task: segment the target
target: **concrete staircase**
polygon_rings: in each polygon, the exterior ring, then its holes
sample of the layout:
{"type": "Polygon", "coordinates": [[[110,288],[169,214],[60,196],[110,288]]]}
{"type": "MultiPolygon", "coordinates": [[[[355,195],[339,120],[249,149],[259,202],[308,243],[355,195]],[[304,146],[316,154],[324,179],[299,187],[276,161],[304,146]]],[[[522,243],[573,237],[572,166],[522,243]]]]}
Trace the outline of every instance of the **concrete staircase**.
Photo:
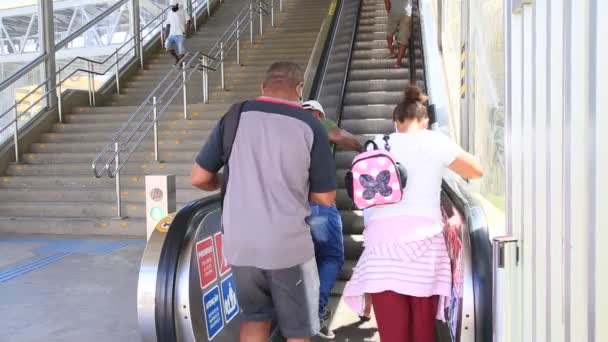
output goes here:
{"type": "MultiPolygon", "coordinates": [[[[146,174],[177,174],[177,207],[206,194],[191,187],[189,176],[194,157],[201,147],[211,129],[233,101],[256,97],[259,93],[259,85],[265,70],[272,61],[291,60],[305,67],[329,5],[326,0],[286,0],[283,13],[275,13],[275,28],[270,28],[270,19],[265,17],[264,36],[258,36],[257,20],[255,27],[255,45],[250,45],[248,32],[244,33],[241,49],[241,65],[236,65],[233,51],[226,68],[226,91],[220,90],[219,73],[210,75],[210,104],[201,104],[202,90],[200,77],[195,76],[188,92],[190,120],[183,120],[183,105],[176,103],[171,105],[159,124],[160,140],[159,146],[161,163],[154,162],[151,133],[121,171],[122,183],[123,214],[129,219],[113,220],[116,211],[114,181],[109,179],[96,179],[91,173],[91,162],[117,130],[163,76],[172,68],[172,59],[163,52],[149,60],[145,70],[140,71],[122,87],[122,93],[114,95],[110,100],[98,107],[79,107],[65,117],[65,123],[55,125],[51,131],[42,135],[39,142],[32,145],[29,152],[23,155],[24,164],[10,166],[0,180],[0,233],[37,234],[71,234],[145,235],[144,213],[145,209],[144,178],[146,174]]],[[[189,50],[208,51],[247,1],[226,0],[208,22],[186,43],[189,50]]]]}
{"type": "MultiPolygon", "coordinates": [[[[412,61],[407,53],[403,68],[394,69],[395,59],[390,59],[386,43],[386,28],[387,14],[382,0],[363,0],[353,51],[340,125],[343,129],[360,136],[362,141],[368,140],[378,134],[386,134],[394,131],[392,116],[393,110],[402,99],[405,88],[411,80],[424,87],[424,74],[420,27],[418,18],[414,18],[412,39],[414,48],[412,61]],[[410,75],[413,62],[414,75],[410,75]]],[[[337,294],[341,294],[344,282],[350,278],[353,269],[363,249],[363,223],[362,212],[354,208],[352,201],[348,196],[344,187],[344,177],[356,153],[338,150],[335,154],[339,189],[337,196],[337,205],[340,210],[344,226],[345,262],[339,283],[333,291],[337,294]]]]}

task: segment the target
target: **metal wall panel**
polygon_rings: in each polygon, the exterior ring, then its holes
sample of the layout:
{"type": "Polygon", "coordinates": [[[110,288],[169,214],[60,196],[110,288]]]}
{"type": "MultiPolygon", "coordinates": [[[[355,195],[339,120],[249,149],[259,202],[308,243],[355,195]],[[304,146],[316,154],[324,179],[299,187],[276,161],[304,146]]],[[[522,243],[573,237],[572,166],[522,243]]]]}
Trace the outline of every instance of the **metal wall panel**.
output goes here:
{"type": "Polygon", "coordinates": [[[601,289],[608,289],[608,268],[603,260],[608,260],[608,235],[605,228],[608,223],[608,201],[600,197],[608,192],[608,183],[603,175],[608,175],[608,153],[601,150],[608,146],[608,62],[608,23],[608,5],[606,1],[592,0],[536,0],[514,11],[510,0],[506,3],[506,91],[508,232],[520,240],[520,261],[512,278],[517,288],[507,302],[512,304],[507,308],[512,324],[511,341],[551,342],[608,341],[608,334],[600,322],[607,322],[608,296],[601,289]]]}

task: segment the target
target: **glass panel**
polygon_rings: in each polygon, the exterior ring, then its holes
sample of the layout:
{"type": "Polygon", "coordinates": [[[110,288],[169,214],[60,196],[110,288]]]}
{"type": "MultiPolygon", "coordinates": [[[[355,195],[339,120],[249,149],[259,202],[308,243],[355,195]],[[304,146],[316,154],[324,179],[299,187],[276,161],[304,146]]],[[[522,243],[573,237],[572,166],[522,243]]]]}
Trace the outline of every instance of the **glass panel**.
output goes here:
{"type": "Polygon", "coordinates": [[[482,161],[486,174],[481,181],[481,193],[499,209],[505,211],[505,178],[504,133],[505,122],[504,115],[504,101],[505,97],[504,86],[504,27],[503,23],[504,1],[500,0],[470,0],[471,11],[470,20],[470,79],[472,90],[469,98],[474,122],[474,128],[472,132],[473,151],[482,161]]]}
{"type": "Polygon", "coordinates": [[[7,88],[0,92],[0,143],[2,143],[7,139],[12,137],[14,125],[10,124],[14,121],[15,115],[14,110],[8,110],[17,101],[21,101],[17,106],[19,119],[18,123],[20,128],[21,127],[46,107],[46,97],[44,97],[45,89],[43,86],[36,89],[44,79],[44,64],[41,64],[7,88]]]}
{"type": "Polygon", "coordinates": [[[450,113],[451,111],[454,130],[453,134],[459,142],[460,140],[460,70],[461,40],[461,18],[462,20],[461,12],[462,0],[441,0],[443,3],[443,31],[441,34],[443,54],[447,80],[448,91],[450,102],[450,113]]]}
{"type": "MultiPolygon", "coordinates": [[[[116,0],[84,0],[80,1],[58,0],[53,0],[53,8],[55,32],[55,42],[59,42],[98,16],[118,1],[116,0]]],[[[105,38],[102,31],[97,33],[91,33],[95,36],[93,38],[101,41],[105,38]]],[[[105,32],[113,29],[111,23],[108,23],[105,32]]]]}
{"type": "Polygon", "coordinates": [[[125,65],[134,55],[131,28],[131,19],[129,5],[125,4],[78,37],[73,40],[65,47],[56,52],[56,63],[58,71],[67,66],[59,75],[58,79],[65,80],[61,89],[89,89],[89,84],[94,84],[94,89],[99,90],[115,73],[115,66],[116,59],[113,54],[118,50],[120,59],[119,66],[125,65]],[[88,73],[83,70],[93,71],[101,75],[95,75],[94,82],[90,83],[88,73]],[[72,62],[75,57],[82,57],[72,62]],[[89,63],[86,59],[93,61],[89,63]]]}
{"type": "MultiPolygon", "coordinates": [[[[160,28],[164,23],[164,15],[159,17],[159,15],[169,6],[170,0],[152,0],[150,1],[146,1],[146,6],[142,6],[142,4],[140,1],[140,11],[141,25],[144,29],[142,33],[143,39],[144,44],[148,44],[154,36],[160,32],[160,28]]],[[[180,4],[182,3],[180,0],[180,4]]]]}
{"type": "Polygon", "coordinates": [[[0,82],[11,76],[18,70],[41,54],[43,49],[41,43],[39,34],[40,30],[39,23],[39,5],[37,0],[30,0],[28,1],[0,1],[0,82]]]}

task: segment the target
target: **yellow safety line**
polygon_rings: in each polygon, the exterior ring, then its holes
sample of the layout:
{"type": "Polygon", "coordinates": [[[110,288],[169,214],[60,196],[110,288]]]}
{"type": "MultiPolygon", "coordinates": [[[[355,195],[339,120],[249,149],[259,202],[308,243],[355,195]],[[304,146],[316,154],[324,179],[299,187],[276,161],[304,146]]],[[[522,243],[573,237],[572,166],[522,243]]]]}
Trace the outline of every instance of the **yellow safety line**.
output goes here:
{"type": "Polygon", "coordinates": [[[332,0],[330,4],[329,10],[328,13],[329,16],[333,16],[334,15],[337,4],[337,2],[336,0],[332,0]]]}

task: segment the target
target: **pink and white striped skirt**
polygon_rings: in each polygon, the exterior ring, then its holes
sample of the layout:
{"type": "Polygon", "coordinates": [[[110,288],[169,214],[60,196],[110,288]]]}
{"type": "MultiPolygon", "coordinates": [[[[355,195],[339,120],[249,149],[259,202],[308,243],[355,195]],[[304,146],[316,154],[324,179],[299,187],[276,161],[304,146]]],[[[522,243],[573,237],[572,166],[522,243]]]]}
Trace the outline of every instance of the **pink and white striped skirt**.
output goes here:
{"type": "Polygon", "coordinates": [[[398,241],[371,244],[367,243],[354,271],[352,278],[346,285],[343,295],[346,303],[357,313],[361,313],[364,306],[364,294],[369,293],[377,293],[385,291],[393,291],[401,294],[419,297],[426,297],[437,295],[444,297],[449,297],[451,293],[451,281],[452,277],[450,261],[443,233],[442,232],[421,240],[405,242],[398,241]]]}

